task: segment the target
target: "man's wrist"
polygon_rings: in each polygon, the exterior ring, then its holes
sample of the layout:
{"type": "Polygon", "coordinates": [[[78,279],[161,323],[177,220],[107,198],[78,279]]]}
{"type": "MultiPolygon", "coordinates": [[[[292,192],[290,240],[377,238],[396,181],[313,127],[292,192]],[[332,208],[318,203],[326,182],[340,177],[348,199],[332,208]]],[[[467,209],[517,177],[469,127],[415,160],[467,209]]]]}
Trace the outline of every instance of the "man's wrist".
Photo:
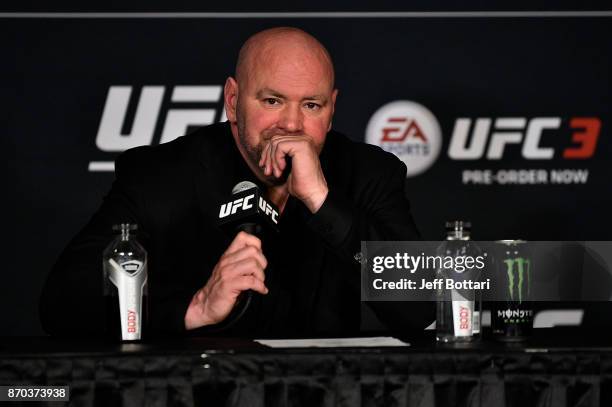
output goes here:
{"type": "Polygon", "coordinates": [[[309,210],[313,214],[318,211],[325,201],[329,192],[329,191],[326,185],[321,191],[315,194],[311,195],[308,199],[304,200],[304,204],[309,210]]]}
{"type": "Polygon", "coordinates": [[[204,326],[213,324],[212,320],[206,317],[204,309],[204,294],[202,290],[199,290],[193,297],[192,301],[191,301],[185,314],[184,320],[185,328],[188,330],[196,329],[204,326]]]}

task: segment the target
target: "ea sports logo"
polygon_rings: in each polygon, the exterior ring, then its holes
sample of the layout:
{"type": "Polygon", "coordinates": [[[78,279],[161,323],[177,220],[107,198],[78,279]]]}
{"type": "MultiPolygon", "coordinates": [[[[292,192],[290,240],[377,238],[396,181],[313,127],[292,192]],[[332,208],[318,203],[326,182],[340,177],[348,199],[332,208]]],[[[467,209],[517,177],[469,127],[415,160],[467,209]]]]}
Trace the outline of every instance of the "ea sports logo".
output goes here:
{"type": "Polygon", "coordinates": [[[407,167],[407,176],[417,175],[427,170],[435,161],[440,153],[442,142],[440,126],[432,113],[425,107],[417,103],[409,101],[394,101],[383,106],[376,111],[369,122],[366,131],[366,142],[372,144],[380,146],[383,150],[393,153],[404,162],[407,167]]]}

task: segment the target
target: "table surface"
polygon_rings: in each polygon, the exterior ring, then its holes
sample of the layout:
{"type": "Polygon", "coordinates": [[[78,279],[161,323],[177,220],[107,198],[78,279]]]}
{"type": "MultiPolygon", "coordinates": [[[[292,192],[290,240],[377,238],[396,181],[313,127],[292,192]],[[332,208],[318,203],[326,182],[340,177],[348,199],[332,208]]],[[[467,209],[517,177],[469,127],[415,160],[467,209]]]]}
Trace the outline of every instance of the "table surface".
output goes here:
{"type": "Polygon", "coordinates": [[[477,342],[468,344],[447,345],[435,344],[435,332],[429,330],[422,337],[410,338],[395,335],[400,339],[411,344],[407,347],[318,348],[272,348],[264,346],[250,339],[240,338],[205,337],[191,338],[168,338],[132,343],[125,343],[86,339],[72,339],[45,337],[0,337],[0,357],[39,357],[43,356],[54,357],[124,355],[161,355],[229,354],[336,353],[482,353],[492,354],[541,353],[551,354],[574,353],[605,353],[612,352],[612,336],[606,333],[588,332],[574,328],[534,329],[534,335],[526,341],[514,343],[506,343],[492,340],[485,330],[484,338],[477,342]]]}

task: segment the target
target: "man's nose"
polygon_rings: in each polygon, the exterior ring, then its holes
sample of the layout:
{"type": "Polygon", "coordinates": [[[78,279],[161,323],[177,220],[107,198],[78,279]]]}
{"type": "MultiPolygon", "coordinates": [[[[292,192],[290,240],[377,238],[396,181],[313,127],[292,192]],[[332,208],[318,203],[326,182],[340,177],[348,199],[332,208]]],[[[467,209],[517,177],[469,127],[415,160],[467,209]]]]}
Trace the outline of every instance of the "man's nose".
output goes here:
{"type": "Polygon", "coordinates": [[[279,127],[289,132],[299,132],[303,130],[303,113],[301,110],[299,105],[289,104],[282,110],[280,114],[279,121],[279,127]]]}

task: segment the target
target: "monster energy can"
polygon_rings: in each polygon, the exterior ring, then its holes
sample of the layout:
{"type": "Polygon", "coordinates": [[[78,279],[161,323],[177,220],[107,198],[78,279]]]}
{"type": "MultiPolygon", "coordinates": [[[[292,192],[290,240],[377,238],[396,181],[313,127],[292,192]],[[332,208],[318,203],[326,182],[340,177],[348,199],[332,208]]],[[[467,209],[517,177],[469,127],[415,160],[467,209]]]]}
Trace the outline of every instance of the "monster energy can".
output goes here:
{"type": "Polygon", "coordinates": [[[534,313],[532,305],[530,292],[534,269],[532,260],[525,240],[501,240],[496,242],[495,259],[497,275],[496,287],[501,291],[492,306],[491,315],[492,332],[495,338],[502,341],[519,341],[524,340],[532,334],[534,313]]]}

